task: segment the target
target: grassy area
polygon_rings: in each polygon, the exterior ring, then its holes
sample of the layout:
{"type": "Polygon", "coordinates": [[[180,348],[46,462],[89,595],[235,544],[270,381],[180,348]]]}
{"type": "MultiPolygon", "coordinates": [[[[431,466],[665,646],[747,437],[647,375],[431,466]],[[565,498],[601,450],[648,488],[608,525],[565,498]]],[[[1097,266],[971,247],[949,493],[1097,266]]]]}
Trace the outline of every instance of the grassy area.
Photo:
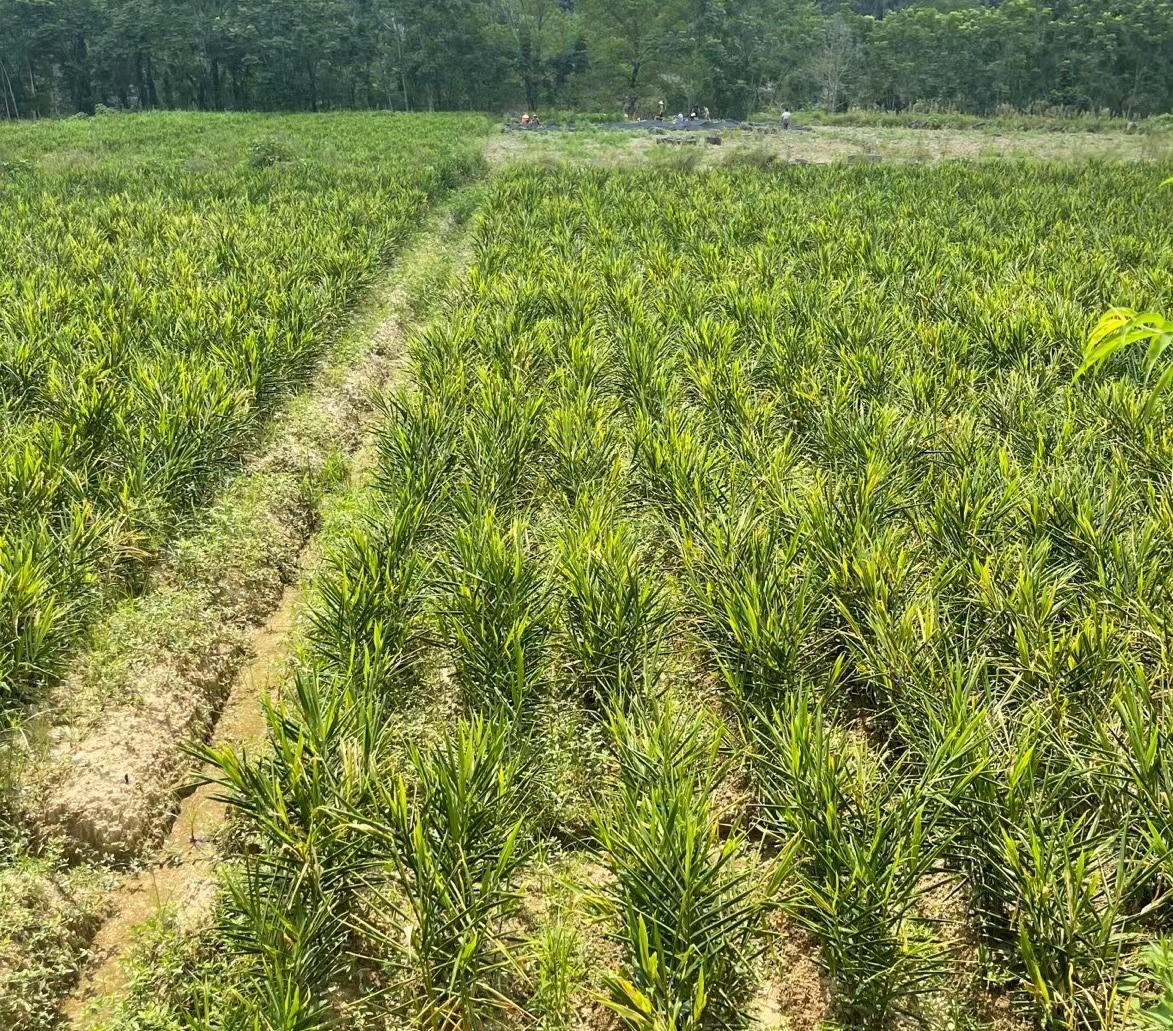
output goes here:
{"type": "MultiPolygon", "coordinates": [[[[794,112],[795,124],[891,128],[908,128],[924,130],[983,130],[1001,133],[1022,132],[1079,133],[1110,133],[1117,134],[1167,132],[1173,124],[1167,115],[1134,120],[1089,112],[1032,113],[1009,110],[991,115],[978,115],[936,110],[915,110],[896,112],[855,109],[843,112],[828,112],[818,108],[794,112]]],[[[768,112],[756,117],[766,121],[778,121],[777,112],[768,112]]]]}
{"type": "Polygon", "coordinates": [[[1149,118],[1134,126],[1126,120],[1088,115],[1067,117],[1021,114],[984,117],[951,113],[826,112],[814,110],[794,112],[792,132],[780,131],[777,112],[756,114],[753,130],[727,129],[701,130],[688,134],[603,130],[588,120],[579,122],[574,132],[510,132],[490,139],[487,154],[492,163],[537,161],[572,166],[583,164],[618,166],[644,163],[682,168],[745,164],[863,162],[887,161],[931,163],[954,160],[1117,161],[1148,161],[1162,164],[1173,158],[1173,137],[1167,117],[1149,118]]]}
{"type": "Polygon", "coordinates": [[[956,160],[1153,162],[1160,164],[1173,159],[1173,133],[1103,133],[1065,134],[1038,129],[986,128],[942,128],[930,133],[904,124],[885,125],[809,122],[799,116],[798,129],[714,130],[658,135],[645,131],[620,131],[586,128],[571,132],[528,133],[512,132],[491,137],[486,154],[493,164],[536,161],[569,166],[588,164],[614,167],[635,164],[664,165],[675,168],[748,164],[759,166],[791,162],[816,164],[887,161],[930,164],[956,160]]]}
{"type": "Polygon", "coordinates": [[[106,915],[106,893],[112,880],[107,873],[87,867],[68,869],[60,856],[51,852],[37,856],[24,854],[0,856],[0,980],[0,1019],[5,1027],[20,1031],[53,1027],[60,997],[74,980],[85,948],[100,920],[106,915]]]}

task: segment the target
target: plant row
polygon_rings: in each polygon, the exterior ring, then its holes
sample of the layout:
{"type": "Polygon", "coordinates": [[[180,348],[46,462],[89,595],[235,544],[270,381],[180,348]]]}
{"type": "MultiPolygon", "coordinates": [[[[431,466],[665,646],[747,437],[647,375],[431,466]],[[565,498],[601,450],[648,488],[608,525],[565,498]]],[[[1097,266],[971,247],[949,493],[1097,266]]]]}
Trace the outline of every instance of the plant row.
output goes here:
{"type": "Polygon", "coordinates": [[[572,1023],[593,998],[634,1028],[730,1027],[745,1019],[772,970],[772,942],[799,926],[813,937],[844,1026],[886,1028],[904,1019],[977,1028],[981,1008],[1001,995],[1042,1028],[1122,1027],[1150,989],[1143,962],[1168,925],[1172,708],[1166,670],[1173,514],[1166,503],[1171,439],[1163,395],[1152,400],[1139,359],[1121,352],[1100,375],[1074,379],[1087,326],[1113,299],[1158,309],[1170,301],[1169,207],[1147,169],[945,166],[936,169],[582,173],[519,169],[498,181],[475,228],[475,263],[462,289],[413,345],[414,391],[392,397],[367,510],[316,589],[308,660],[285,706],[270,715],[273,755],[256,764],[218,756],[252,841],[224,912],[249,988],[235,1013],[307,1028],[354,1007],[392,1010],[433,1028],[572,1023]],[[580,905],[601,941],[599,983],[572,990],[572,923],[580,905]],[[537,874],[554,856],[588,857],[590,873],[571,879],[569,917],[537,874]]]}

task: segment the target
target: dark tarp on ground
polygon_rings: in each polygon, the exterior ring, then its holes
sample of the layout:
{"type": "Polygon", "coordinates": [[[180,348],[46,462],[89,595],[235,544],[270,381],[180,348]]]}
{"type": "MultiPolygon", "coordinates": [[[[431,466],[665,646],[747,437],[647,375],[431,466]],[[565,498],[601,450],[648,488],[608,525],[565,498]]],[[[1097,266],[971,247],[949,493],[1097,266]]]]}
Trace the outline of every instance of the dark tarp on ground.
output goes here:
{"type": "MultiPolygon", "coordinates": [[[[576,131],[580,128],[595,128],[612,131],[698,131],[729,129],[749,129],[763,131],[783,131],[778,123],[752,123],[713,119],[705,121],[699,120],[676,123],[669,120],[660,121],[654,120],[625,121],[578,126],[574,123],[541,123],[536,126],[510,122],[503,125],[503,131],[540,132],[565,131],[576,131]]],[[[807,127],[792,126],[787,132],[812,131],[807,127]]]]}

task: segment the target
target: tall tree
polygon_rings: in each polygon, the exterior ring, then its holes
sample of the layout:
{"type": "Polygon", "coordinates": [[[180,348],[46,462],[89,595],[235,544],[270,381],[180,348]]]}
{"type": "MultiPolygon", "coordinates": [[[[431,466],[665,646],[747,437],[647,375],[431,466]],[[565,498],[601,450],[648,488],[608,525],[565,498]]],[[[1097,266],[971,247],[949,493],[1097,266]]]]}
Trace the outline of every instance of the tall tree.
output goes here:
{"type": "Polygon", "coordinates": [[[1166,67],[1173,50],[1173,0],[446,0],[0,0],[0,117],[47,117],[108,106],[318,110],[343,107],[480,108],[574,104],[616,109],[631,94],[646,104],[663,95],[674,106],[696,102],[739,117],[766,103],[904,106],[923,100],[984,113],[1003,105],[1110,109],[1133,117],[1173,109],[1173,78],[1166,67]]]}
{"type": "Polygon", "coordinates": [[[599,53],[599,59],[611,72],[609,78],[612,86],[636,96],[648,85],[656,63],[668,47],[671,36],[672,17],[661,0],[581,0],[579,10],[589,33],[599,53]]]}

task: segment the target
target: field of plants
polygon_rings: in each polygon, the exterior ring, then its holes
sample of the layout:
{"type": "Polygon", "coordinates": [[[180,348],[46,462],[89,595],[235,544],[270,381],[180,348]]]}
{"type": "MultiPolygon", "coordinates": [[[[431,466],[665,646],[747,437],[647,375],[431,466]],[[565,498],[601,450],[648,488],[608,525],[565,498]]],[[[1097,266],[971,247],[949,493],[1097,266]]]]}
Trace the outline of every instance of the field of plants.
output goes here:
{"type": "MultiPolygon", "coordinates": [[[[415,326],[406,380],[377,403],[382,430],[327,508],[296,654],[258,748],[200,747],[233,817],[210,845],[225,861],[209,924],[166,911],[138,942],[125,997],[102,1031],[274,1031],[520,1028],[659,1031],[930,1028],[934,1031],[1173,1028],[1173,689],[1168,674],[1173,623],[1173,392],[1155,390],[1162,338],[1082,370],[1090,328],[1111,305],[1173,313],[1173,197],[1162,162],[782,166],[722,152],[722,168],[676,157],[608,169],[511,162],[453,199],[446,240],[403,287],[415,326]]],[[[307,383],[380,272],[438,201],[484,173],[485,118],[449,116],[200,116],[173,113],[4,127],[0,141],[0,710],[37,699],[78,661],[77,645],[116,597],[156,591],[152,562],[185,532],[212,523],[215,548],[239,523],[206,508],[290,396],[307,383]]],[[[112,864],[45,839],[7,795],[26,770],[0,738],[0,1025],[51,1027],[105,906],[112,864]]],[[[159,681],[133,662],[108,667],[135,683],[140,731],[159,681]]],[[[143,776],[126,766],[103,805],[127,805],[143,776]]],[[[276,482],[241,475],[241,497],[276,482]]]]}
{"type": "Polygon", "coordinates": [[[252,441],[268,413],[306,377],[342,317],[431,200],[481,167],[474,139],[482,118],[342,116],[323,119],[154,115],[6,126],[0,141],[0,706],[8,706],[60,672],[66,654],[105,597],[137,588],[146,561],[252,441]]]}
{"type": "Polygon", "coordinates": [[[1141,356],[1122,351],[1096,372],[1076,377],[1090,325],[1113,302],[1167,311],[1173,304],[1173,201],[1153,167],[944,165],[939,168],[585,171],[522,167],[500,173],[474,225],[472,268],[412,344],[413,387],[390,398],[374,481],[314,591],[305,661],[269,721],[269,747],[258,757],[211,751],[239,819],[220,919],[201,949],[156,943],[138,994],[152,1009],[119,1026],[230,1028],[404,1027],[777,1028],[1112,1028],[1173,1023],[1172,925],[1173,703],[1168,676],[1173,555],[1169,397],[1150,392],[1141,356]]]}

